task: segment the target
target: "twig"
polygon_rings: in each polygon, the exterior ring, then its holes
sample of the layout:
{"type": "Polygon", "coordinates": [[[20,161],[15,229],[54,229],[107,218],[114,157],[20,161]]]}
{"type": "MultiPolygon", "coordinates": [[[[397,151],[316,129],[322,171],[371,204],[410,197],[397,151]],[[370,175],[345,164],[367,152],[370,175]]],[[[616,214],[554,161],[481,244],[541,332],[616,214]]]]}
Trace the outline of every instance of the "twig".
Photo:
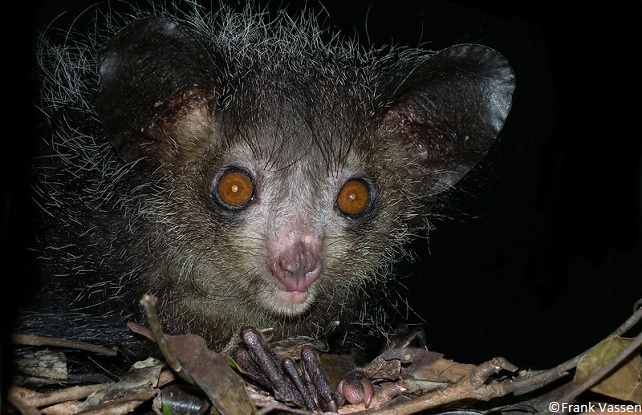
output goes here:
{"type": "MultiPolygon", "coordinates": [[[[40,393],[18,386],[13,386],[9,388],[7,396],[8,400],[12,404],[24,415],[36,415],[41,413],[35,408],[42,408],[43,411],[52,406],[71,401],[78,401],[86,398],[95,392],[103,389],[112,385],[111,382],[91,385],[70,387],[66,389],[49,393],[40,393]]],[[[165,370],[160,373],[158,387],[161,387],[175,380],[173,373],[169,370],[165,370]]]]}
{"type": "MultiPolygon", "coordinates": [[[[588,350],[570,359],[551,369],[543,371],[533,375],[520,378],[511,383],[506,385],[507,389],[511,390],[515,395],[523,395],[547,385],[567,375],[569,371],[575,368],[581,359],[588,351],[588,350]]],[[[623,323],[610,335],[606,338],[623,335],[642,319],[642,306],[623,323]]]]}
{"type": "Polygon", "coordinates": [[[394,404],[377,409],[367,410],[359,413],[366,415],[407,415],[416,413],[457,401],[471,399],[483,401],[487,401],[494,398],[502,397],[508,393],[504,387],[504,383],[495,383],[485,384],[489,377],[503,370],[515,371],[517,368],[502,358],[495,358],[483,363],[476,368],[470,376],[466,376],[453,385],[431,392],[414,399],[394,404]]]}
{"type": "Polygon", "coordinates": [[[41,415],[40,411],[26,400],[23,395],[19,390],[16,390],[12,387],[7,395],[7,399],[9,403],[23,415],[41,415]]]}
{"type": "Polygon", "coordinates": [[[91,393],[104,388],[110,385],[110,383],[104,383],[102,384],[98,384],[72,387],[62,390],[49,393],[38,393],[37,395],[29,397],[24,394],[25,390],[14,386],[9,389],[9,396],[15,396],[19,397],[29,405],[37,408],[56,404],[72,400],[79,400],[88,397],[91,393]]]}
{"type": "Polygon", "coordinates": [[[159,320],[157,310],[157,306],[158,300],[156,296],[146,294],[141,298],[140,302],[145,311],[147,321],[153,336],[169,367],[184,380],[191,384],[195,384],[187,370],[181,363],[168,345],[159,320]]]}
{"type": "MultiPolygon", "coordinates": [[[[621,325],[612,333],[612,336],[621,336],[623,335],[634,326],[642,319],[642,305],[638,305],[638,309],[621,325]]],[[[636,304],[642,303],[642,299],[640,299],[636,304]]]]}
{"type": "MultiPolygon", "coordinates": [[[[495,359],[480,365],[476,371],[471,375],[450,386],[408,401],[378,409],[373,409],[360,412],[365,415],[402,415],[413,414],[427,409],[434,408],[463,399],[487,400],[504,396],[510,394],[521,395],[543,387],[568,374],[568,372],[576,367],[579,361],[587,352],[583,353],[551,369],[526,377],[486,385],[482,383],[492,374],[490,370],[498,371],[500,367],[495,359]]],[[[581,385],[588,384],[586,388],[569,391],[560,401],[567,402],[563,399],[572,399],[601,379],[642,346],[642,332],[624,350],[581,385]],[[570,395],[576,391],[577,395],[570,395]]],[[[642,306],[608,337],[623,335],[642,319],[642,306]]]]}
{"type": "Polygon", "coordinates": [[[16,344],[32,346],[48,346],[72,348],[72,349],[83,350],[99,354],[110,356],[117,356],[117,348],[108,348],[93,344],[65,339],[59,338],[54,338],[34,335],[22,334],[12,334],[12,342],[16,344]]]}

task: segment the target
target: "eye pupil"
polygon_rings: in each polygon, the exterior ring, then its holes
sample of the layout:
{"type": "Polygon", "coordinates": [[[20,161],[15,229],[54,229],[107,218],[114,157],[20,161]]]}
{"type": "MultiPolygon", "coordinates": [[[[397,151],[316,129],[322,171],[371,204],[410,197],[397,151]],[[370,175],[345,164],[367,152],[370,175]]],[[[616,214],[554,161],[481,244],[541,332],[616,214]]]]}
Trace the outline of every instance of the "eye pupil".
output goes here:
{"type": "Polygon", "coordinates": [[[254,192],[253,182],[247,174],[239,171],[230,171],[225,174],[219,179],[216,190],[216,194],[217,198],[223,206],[229,209],[239,209],[245,207],[252,199],[254,192]]]}
{"type": "Polygon", "coordinates": [[[370,200],[370,189],[362,180],[353,179],[346,182],[340,191],[336,201],[336,205],[341,212],[345,215],[352,216],[362,213],[368,208],[370,200]]]}

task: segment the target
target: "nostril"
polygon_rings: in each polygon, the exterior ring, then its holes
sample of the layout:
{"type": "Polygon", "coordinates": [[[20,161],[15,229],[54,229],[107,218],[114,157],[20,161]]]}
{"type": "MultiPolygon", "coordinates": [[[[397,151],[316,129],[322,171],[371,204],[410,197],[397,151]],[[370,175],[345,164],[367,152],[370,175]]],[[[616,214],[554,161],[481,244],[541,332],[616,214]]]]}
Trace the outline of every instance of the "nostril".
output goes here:
{"type": "Polygon", "coordinates": [[[310,250],[305,250],[299,254],[299,258],[298,263],[300,272],[306,275],[311,272],[315,270],[318,266],[321,260],[310,250]]]}
{"type": "Polygon", "coordinates": [[[278,267],[284,272],[293,277],[301,276],[305,276],[310,273],[314,272],[320,268],[321,262],[320,258],[312,252],[308,251],[301,251],[295,254],[281,253],[277,262],[278,267]]]}
{"type": "Polygon", "coordinates": [[[298,272],[299,265],[297,261],[292,261],[288,258],[283,255],[281,255],[278,260],[277,263],[279,267],[282,272],[292,275],[297,274],[298,272]]]}
{"type": "Polygon", "coordinates": [[[321,271],[322,267],[322,261],[318,257],[312,257],[308,259],[304,268],[305,276],[307,278],[312,278],[316,279],[319,275],[321,271]]]}

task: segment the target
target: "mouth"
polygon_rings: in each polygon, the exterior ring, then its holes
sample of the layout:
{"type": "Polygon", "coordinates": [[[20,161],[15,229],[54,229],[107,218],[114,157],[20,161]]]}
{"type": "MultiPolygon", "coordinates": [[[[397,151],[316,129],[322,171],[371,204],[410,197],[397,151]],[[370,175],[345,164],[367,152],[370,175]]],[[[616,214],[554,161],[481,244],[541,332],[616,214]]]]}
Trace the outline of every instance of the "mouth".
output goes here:
{"type": "Polygon", "coordinates": [[[300,305],[305,303],[309,295],[308,291],[287,291],[276,289],[274,295],[275,299],[283,304],[287,306],[290,305],[295,306],[300,305]]]}
{"type": "Polygon", "coordinates": [[[278,315],[293,317],[301,314],[308,310],[315,298],[315,287],[310,287],[304,291],[288,291],[283,289],[283,287],[276,287],[263,291],[260,296],[261,303],[269,310],[278,315]]]}

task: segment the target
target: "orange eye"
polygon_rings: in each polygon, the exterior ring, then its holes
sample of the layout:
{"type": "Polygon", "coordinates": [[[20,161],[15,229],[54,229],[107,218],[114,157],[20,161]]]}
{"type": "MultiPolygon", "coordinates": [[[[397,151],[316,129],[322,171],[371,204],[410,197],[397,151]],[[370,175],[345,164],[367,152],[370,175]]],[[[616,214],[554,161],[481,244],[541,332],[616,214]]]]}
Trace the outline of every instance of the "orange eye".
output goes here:
{"type": "Polygon", "coordinates": [[[221,177],[217,185],[217,192],[219,200],[227,207],[233,209],[238,209],[243,207],[251,200],[254,193],[253,184],[251,180],[246,174],[236,171],[231,171],[221,177]]]}
{"type": "Polygon", "coordinates": [[[363,181],[354,179],[345,183],[338,195],[336,203],[341,212],[346,215],[357,215],[364,212],[369,205],[370,193],[368,186],[363,181]]]}

